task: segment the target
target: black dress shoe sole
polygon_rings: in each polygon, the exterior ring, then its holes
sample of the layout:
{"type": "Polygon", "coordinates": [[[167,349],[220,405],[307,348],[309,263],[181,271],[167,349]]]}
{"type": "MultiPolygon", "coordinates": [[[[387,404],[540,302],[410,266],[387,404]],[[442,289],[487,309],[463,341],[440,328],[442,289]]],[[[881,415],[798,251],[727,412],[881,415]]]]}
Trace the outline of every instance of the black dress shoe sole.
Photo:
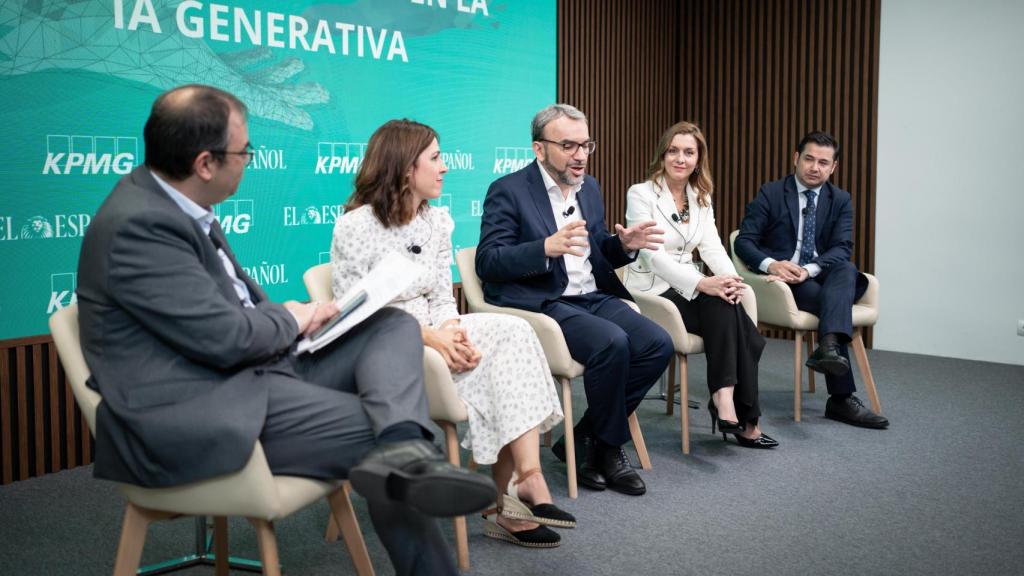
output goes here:
{"type": "Polygon", "coordinates": [[[832,413],[826,412],[824,417],[850,425],[863,428],[882,430],[887,429],[889,425],[888,420],[883,423],[879,423],[848,418],[832,413]]]}
{"type": "Polygon", "coordinates": [[[636,496],[644,495],[646,492],[646,487],[642,486],[638,488],[636,487],[619,485],[614,483],[608,483],[606,487],[610,490],[627,495],[636,496]]]}
{"type": "Polygon", "coordinates": [[[451,471],[447,472],[439,471],[420,474],[410,474],[386,465],[375,463],[363,463],[350,470],[349,479],[353,488],[366,499],[372,501],[391,501],[402,502],[424,514],[434,517],[454,517],[473,513],[482,510],[495,501],[497,495],[493,482],[483,476],[471,473],[451,471]]]}
{"type": "Polygon", "coordinates": [[[842,360],[818,360],[808,359],[805,363],[806,366],[817,372],[832,376],[842,376],[849,372],[850,368],[848,363],[842,360]]]}

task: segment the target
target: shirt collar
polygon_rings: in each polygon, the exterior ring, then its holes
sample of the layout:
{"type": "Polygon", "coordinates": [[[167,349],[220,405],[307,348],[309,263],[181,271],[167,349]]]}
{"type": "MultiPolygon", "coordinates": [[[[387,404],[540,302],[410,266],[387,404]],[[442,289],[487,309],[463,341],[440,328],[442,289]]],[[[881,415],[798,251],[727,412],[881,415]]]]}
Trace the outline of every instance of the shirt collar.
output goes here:
{"type": "Polygon", "coordinates": [[[794,182],[795,180],[796,187],[798,194],[803,194],[807,190],[811,190],[815,192],[816,197],[820,196],[820,191],[824,184],[816,188],[810,189],[803,185],[798,178],[794,177],[794,182]]]}
{"type": "Polygon", "coordinates": [[[151,170],[150,173],[158,184],[170,197],[181,210],[198,222],[206,234],[209,234],[214,216],[213,212],[202,207],[160,178],[156,173],[151,170]]]}

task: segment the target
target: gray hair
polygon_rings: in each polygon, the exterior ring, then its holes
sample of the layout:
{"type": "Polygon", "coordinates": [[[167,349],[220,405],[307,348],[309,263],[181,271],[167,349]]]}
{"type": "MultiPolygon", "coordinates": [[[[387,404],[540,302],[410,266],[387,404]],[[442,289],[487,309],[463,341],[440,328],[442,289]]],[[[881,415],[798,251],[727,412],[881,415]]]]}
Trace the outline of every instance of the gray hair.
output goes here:
{"type": "Polygon", "coordinates": [[[547,124],[561,117],[567,117],[573,120],[587,122],[587,118],[580,110],[569,104],[560,103],[558,104],[553,104],[539,111],[534,117],[531,125],[532,141],[540,141],[543,137],[543,131],[547,124]]]}

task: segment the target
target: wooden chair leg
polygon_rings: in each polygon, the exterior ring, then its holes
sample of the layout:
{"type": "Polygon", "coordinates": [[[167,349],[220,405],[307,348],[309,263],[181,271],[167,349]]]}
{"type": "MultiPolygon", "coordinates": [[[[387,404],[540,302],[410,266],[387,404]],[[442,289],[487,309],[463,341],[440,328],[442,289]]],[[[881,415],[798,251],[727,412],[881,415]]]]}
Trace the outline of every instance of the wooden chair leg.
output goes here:
{"type": "Polygon", "coordinates": [[[215,576],[229,576],[229,561],[228,526],[227,518],[223,516],[214,517],[214,543],[215,565],[215,576]]]}
{"type": "Polygon", "coordinates": [[[628,421],[631,435],[641,466],[642,470],[650,470],[652,466],[646,446],[642,431],[639,424],[635,410],[629,417],[628,421]]]}
{"type": "Polygon", "coordinates": [[[272,523],[261,518],[247,518],[254,527],[260,552],[260,557],[263,568],[263,572],[264,576],[281,576],[279,556],[274,528],[272,523]]]}
{"type": "MultiPolygon", "coordinates": [[[[809,331],[806,335],[806,347],[808,358],[813,354],[815,343],[815,331],[809,331]]],[[[816,393],[815,378],[815,372],[809,367],[807,368],[808,376],[808,381],[809,385],[808,389],[809,393],[816,393]]]]}
{"type": "Polygon", "coordinates": [[[685,454],[690,454],[689,414],[688,397],[688,360],[686,355],[678,354],[680,390],[681,433],[682,451],[685,454]]]}
{"type": "Polygon", "coordinates": [[[578,498],[578,490],[576,472],[576,459],[573,428],[574,422],[572,411],[571,383],[568,378],[560,378],[562,393],[564,419],[566,459],[568,482],[568,494],[571,499],[578,498]]]}
{"type": "Polygon", "coordinates": [[[794,421],[799,422],[801,418],[801,399],[802,389],[801,385],[803,365],[801,356],[804,332],[797,330],[795,334],[794,361],[794,421]]]}
{"type": "Polygon", "coordinates": [[[861,329],[855,329],[852,342],[856,358],[873,411],[878,414],[881,414],[881,408],[875,384],[867,356],[861,329]]]}
{"type": "Polygon", "coordinates": [[[545,447],[550,448],[552,445],[552,431],[550,430],[544,434],[544,443],[545,447]]]}
{"type": "Polygon", "coordinates": [[[351,491],[349,482],[345,481],[340,488],[331,493],[327,498],[332,512],[332,523],[336,526],[340,525],[344,538],[345,544],[353,563],[356,573],[360,576],[374,576],[374,571],[351,501],[351,491]]]}
{"type": "Polygon", "coordinates": [[[671,362],[668,369],[668,373],[666,389],[666,414],[671,416],[674,412],[674,407],[675,385],[676,380],[675,373],[675,363],[671,362]]]}
{"type": "Polygon", "coordinates": [[[337,523],[333,514],[329,516],[327,528],[326,528],[324,537],[325,541],[329,543],[336,542],[339,536],[339,528],[337,523]]]}
{"type": "MultiPolygon", "coordinates": [[[[453,518],[456,546],[456,553],[459,570],[466,571],[470,570],[468,543],[467,521],[465,515],[453,518]]],[[[446,445],[449,463],[457,467],[461,465],[456,424],[446,421],[438,421],[445,435],[446,445]]],[[[504,487],[498,487],[499,491],[504,492],[504,487]]]]}
{"type": "Polygon", "coordinates": [[[174,517],[176,514],[146,509],[128,502],[125,509],[118,549],[113,572],[114,576],[134,576],[138,569],[149,525],[153,522],[174,517]]]}

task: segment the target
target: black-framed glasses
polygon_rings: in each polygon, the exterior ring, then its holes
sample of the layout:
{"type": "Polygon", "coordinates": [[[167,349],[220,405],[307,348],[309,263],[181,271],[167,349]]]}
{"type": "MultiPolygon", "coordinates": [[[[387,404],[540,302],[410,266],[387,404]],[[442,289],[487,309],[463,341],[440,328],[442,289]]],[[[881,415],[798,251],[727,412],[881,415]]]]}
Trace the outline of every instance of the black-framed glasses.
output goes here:
{"type": "Polygon", "coordinates": [[[251,163],[255,153],[255,151],[251,144],[246,144],[244,151],[215,150],[210,150],[208,151],[214,154],[225,154],[246,156],[245,165],[247,166],[251,163]]]}
{"type": "Polygon", "coordinates": [[[578,150],[582,148],[587,155],[593,154],[596,148],[596,141],[590,140],[582,142],[578,142],[566,140],[560,142],[541,138],[539,141],[553,144],[559,146],[563,152],[569,155],[575,155],[578,150]]]}

